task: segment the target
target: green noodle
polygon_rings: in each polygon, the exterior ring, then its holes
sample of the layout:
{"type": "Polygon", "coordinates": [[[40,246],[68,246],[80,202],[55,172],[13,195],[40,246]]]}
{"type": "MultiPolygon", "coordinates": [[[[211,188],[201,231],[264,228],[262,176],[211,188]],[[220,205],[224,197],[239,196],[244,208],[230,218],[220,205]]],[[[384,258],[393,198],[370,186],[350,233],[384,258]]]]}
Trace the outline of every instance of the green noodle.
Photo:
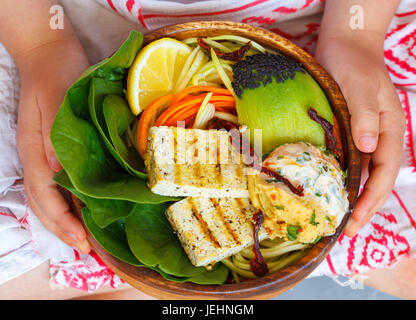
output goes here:
{"type": "MultiPolygon", "coordinates": [[[[300,258],[311,245],[309,244],[304,244],[297,241],[283,241],[282,239],[272,240],[262,240],[260,244],[260,251],[268,267],[270,273],[275,272],[300,258]]],[[[245,278],[258,278],[251,270],[250,261],[254,256],[251,246],[242,250],[238,253],[221,261],[225,265],[230,269],[234,279],[237,283],[238,276],[245,278]]]]}

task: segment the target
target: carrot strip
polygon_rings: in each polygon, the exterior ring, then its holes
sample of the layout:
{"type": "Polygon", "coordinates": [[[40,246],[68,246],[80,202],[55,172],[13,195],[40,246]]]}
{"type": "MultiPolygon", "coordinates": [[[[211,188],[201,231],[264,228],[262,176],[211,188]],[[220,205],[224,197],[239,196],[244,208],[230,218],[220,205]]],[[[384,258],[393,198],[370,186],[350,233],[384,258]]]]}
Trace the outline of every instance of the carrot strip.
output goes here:
{"type": "Polygon", "coordinates": [[[196,115],[199,109],[199,104],[197,104],[184,109],[183,109],[179,112],[168,119],[167,120],[164,124],[165,125],[171,125],[172,121],[176,126],[176,122],[179,121],[183,120],[188,116],[192,114],[194,114],[196,115]]]}
{"type": "Polygon", "coordinates": [[[213,103],[216,108],[218,107],[235,108],[236,108],[236,106],[234,102],[224,101],[217,101],[213,102],[213,103]]]}
{"type": "Polygon", "coordinates": [[[193,86],[185,89],[177,93],[175,99],[174,97],[173,103],[174,103],[181,100],[186,96],[192,93],[199,92],[208,92],[219,93],[225,95],[231,95],[232,97],[232,93],[228,90],[227,89],[210,86],[193,86]]]}
{"type": "Polygon", "coordinates": [[[199,99],[195,99],[188,101],[181,105],[172,106],[165,110],[159,117],[156,121],[155,125],[158,126],[162,125],[162,123],[166,123],[167,120],[181,110],[184,109],[190,108],[197,104],[202,102],[204,98],[197,98],[199,99]]]}
{"type": "MultiPolygon", "coordinates": [[[[202,103],[205,97],[205,95],[201,95],[197,97],[192,99],[186,100],[186,102],[173,104],[160,115],[155,124],[156,126],[160,126],[161,124],[166,122],[167,120],[168,119],[180,110],[184,108],[187,108],[195,104],[202,103]]],[[[227,96],[224,95],[220,96],[212,96],[210,100],[210,102],[222,101],[229,102],[234,102],[235,100],[233,96],[227,96]]]]}
{"type": "Polygon", "coordinates": [[[144,110],[140,118],[137,129],[137,141],[139,152],[143,159],[143,157],[147,150],[147,139],[148,131],[150,127],[161,112],[162,111],[167,108],[167,104],[171,102],[175,95],[166,95],[168,96],[163,96],[155,100],[148,105],[144,110]]]}

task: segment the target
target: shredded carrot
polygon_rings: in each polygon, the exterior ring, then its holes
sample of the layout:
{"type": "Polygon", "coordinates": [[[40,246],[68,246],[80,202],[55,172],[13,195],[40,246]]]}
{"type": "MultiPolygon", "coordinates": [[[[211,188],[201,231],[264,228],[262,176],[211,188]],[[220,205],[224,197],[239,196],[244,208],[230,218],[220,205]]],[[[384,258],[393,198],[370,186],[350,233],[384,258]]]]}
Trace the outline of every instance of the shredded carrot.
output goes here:
{"type": "Polygon", "coordinates": [[[200,92],[209,92],[218,93],[224,95],[231,95],[232,97],[232,93],[227,89],[210,86],[193,86],[185,89],[177,93],[172,103],[174,103],[181,100],[185,97],[193,93],[200,92]]]}
{"type": "Polygon", "coordinates": [[[160,126],[164,125],[171,126],[176,126],[178,121],[185,121],[186,127],[192,126],[201,104],[206,96],[207,92],[213,92],[209,103],[213,103],[217,111],[226,112],[233,114],[237,111],[233,94],[227,89],[210,86],[193,86],[185,89],[176,94],[172,94],[158,98],[145,108],[139,120],[137,131],[137,142],[140,155],[143,157],[147,149],[147,139],[148,131],[151,126],[160,126]]]}
{"type": "Polygon", "coordinates": [[[168,96],[163,96],[155,100],[148,105],[144,110],[140,118],[137,129],[137,142],[140,155],[143,157],[146,152],[147,148],[147,137],[149,128],[152,126],[155,120],[163,110],[167,108],[169,103],[171,102],[175,95],[166,95],[168,96]]]}
{"type": "Polygon", "coordinates": [[[199,105],[198,104],[182,110],[173,116],[168,119],[164,124],[165,125],[176,125],[177,121],[183,120],[192,115],[196,115],[199,109],[199,105]]]}
{"type": "MultiPolygon", "coordinates": [[[[205,95],[199,95],[199,96],[189,99],[182,103],[178,102],[172,105],[162,113],[156,121],[155,126],[159,126],[166,122],[170,117],[177,113],[181,110],[185,108],[189,108],[196,104],[201,104],[205,97],[205,95]]],[[[228,96],[222,95],[220,96],[212,96],[210,100],[210,102],[220,102],[218,101],[227,102],[234,102],[235,101],[233,96],[228,96]]]]}
{"type": "Polygon", "coordinates": [[[214,105],[217,109],[217,107],[230,108],[236,108],[236,106],[234,102],[226,101],[217,101],[213,102],[214,105]]]}

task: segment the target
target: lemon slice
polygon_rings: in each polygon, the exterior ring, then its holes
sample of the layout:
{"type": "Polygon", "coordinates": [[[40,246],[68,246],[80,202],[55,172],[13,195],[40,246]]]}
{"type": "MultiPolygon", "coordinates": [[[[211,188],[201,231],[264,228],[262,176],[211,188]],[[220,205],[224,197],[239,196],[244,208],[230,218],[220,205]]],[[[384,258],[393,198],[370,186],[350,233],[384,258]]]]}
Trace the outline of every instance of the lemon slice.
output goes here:
{"type": "Polygon", "coordinates": [[[184,65],[192,50],[189,46],[177,40],[169,38],[163,38],[151,43],[141,50],[130,68],[127,80],[127,99],[134,115],[137,115],[151,103],[155,99],[171,93],[175,85],[184,65]]]}

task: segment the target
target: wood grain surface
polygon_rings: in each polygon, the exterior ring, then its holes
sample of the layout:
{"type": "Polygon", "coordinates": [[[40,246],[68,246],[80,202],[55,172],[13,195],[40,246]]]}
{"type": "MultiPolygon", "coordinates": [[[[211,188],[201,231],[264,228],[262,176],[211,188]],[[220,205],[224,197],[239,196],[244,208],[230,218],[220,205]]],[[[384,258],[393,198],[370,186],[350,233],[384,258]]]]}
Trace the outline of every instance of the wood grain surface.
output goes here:
{"type": "MultiPolygon", "coordinates": [[[[113,271],[133,287],[159,299],[266,299],[274,297],[289,289],[307,277],[324,259],[335,243],[343,229],[350,214],[348,211],[334,235],[323,238],[316,244],[302,257],[290,265],[270,275],[256,279],[244,281],[238,284],[210,285],[200,285],[189,283],[179,283],[168,281],[157,273],[147,268],[132,266],[113,257],[104,250],[89,233],[88,239],[96,252],[113,271]]],[[[361,167],[360,162],[360,154],[353,143],[350,126],[350,117],[345,100],[337,84],[331,77],[317,62],[313,57],[290,41],[276,34],[264,29],[241,23],[222,21],[198,21],[169,26],[153,31],[145,36],[144,45],[163,37],[172,37],[180,40],[191,37],[203,37],[230,34],[243,36],[253,40],[268,48],[286,55],[302,63],[303,67],[310,73],[323,89],[331,105],[339,130],[338,134],[342,144],[344,169],[348,169],[347,188],[349,196],[350,210],[354,206],[359,188],[361,167]]],[[[72,196],[72,203],[74,211],[81,217],[80,209],[82,205],[79,200],[72,196]]]]}

